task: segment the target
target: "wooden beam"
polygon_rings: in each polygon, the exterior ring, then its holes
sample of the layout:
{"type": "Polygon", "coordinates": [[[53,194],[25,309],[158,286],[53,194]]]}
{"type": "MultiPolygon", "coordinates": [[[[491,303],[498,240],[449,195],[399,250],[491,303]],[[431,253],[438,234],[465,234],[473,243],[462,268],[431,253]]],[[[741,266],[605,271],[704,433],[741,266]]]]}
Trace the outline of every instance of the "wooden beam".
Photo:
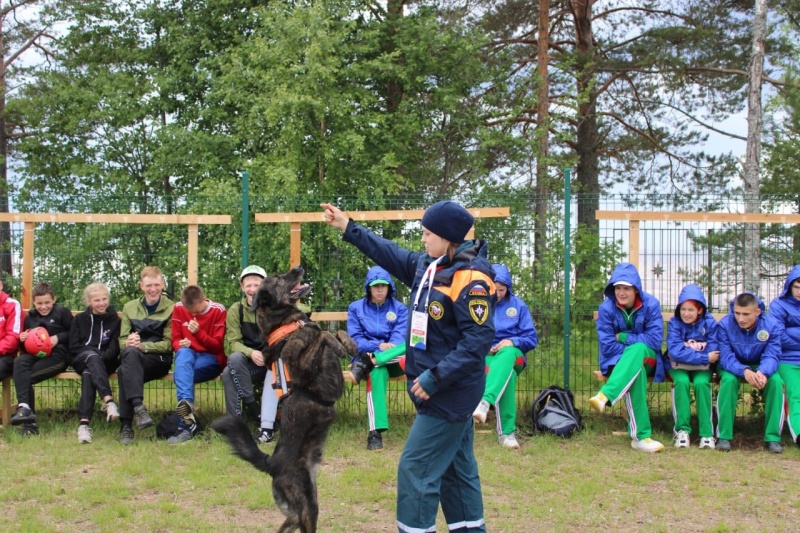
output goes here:
{"type": "Polygon", "coordinates": [[[290,228],[290,268],[300,264],[301,260],[301,222],[292,222],[290,228]]]}
{"type": "Polygon", "coordinates": [[[637,270],[640,270],[639,259],[641,238],[640,227],[640,222],[637,220],[629,220],[629,262],[636,266],[637,270]]]}
{"type": "Polygon", "coordinates": [[[764,223],[787,224],[800,224],[800,214],[772,214],[750,213],[721,213],[653,212],[596,210],[595,215],[598,220],[628,220],[651,221],[682,222],[705,222],[728,223],[764,223]]]}
{"type": "Polygon", "coordinates": [[[22,285],[20,291],[20,301],[22,308],[26,310],[31,308],[32,304],[32,290],[33,274],[34,252],[34,240],[35,224],[32,222],[24,222],[23,249],[22,285]]]}
{"type": "MultiPolygon", "coordinates": [[[[421,219],[426,210],[395,210],[391,211],[355,211],[345,212],[346,215],[356,221],[417,220],[421,219]]],[[[255,221],[259,223],[289,223],[298,222],[302,223],[315,222],[324,222],[323,211],[307,213],[255,213],[255,221]]],[[[469,208],[467,209],[475,218],[496,218],[507,217],[511,214],[509,207],[495,207],[491,208],[469,208]]]]}
{"type": "Polygon", "coordinates": [[[196,285],[198,281],[198,224],[188,224],[187,263],[187,283],[190,285],[196,285]]]}
{"type": "Polygon", "coordinates": [[[51,214],[43,213],[0,213],[0,221],[7,222],[62,223],[105,223],[138,224],[231,224],[231,215],[196,215],[192,214],[180,215],[145,214],[85,214],[55,213],[51,214]]]}

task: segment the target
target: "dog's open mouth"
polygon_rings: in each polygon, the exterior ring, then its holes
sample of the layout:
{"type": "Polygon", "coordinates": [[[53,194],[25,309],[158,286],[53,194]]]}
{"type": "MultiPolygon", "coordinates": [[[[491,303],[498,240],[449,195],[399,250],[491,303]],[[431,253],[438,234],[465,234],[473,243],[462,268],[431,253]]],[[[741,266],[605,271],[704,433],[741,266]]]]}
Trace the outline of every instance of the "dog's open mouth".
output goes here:
{"type": "Polygon", "coordinates": [[[309,293],[311,288],[309,284],[297,284],[290,292],[290,298],[295,301],[300,299],[309,293]]]}

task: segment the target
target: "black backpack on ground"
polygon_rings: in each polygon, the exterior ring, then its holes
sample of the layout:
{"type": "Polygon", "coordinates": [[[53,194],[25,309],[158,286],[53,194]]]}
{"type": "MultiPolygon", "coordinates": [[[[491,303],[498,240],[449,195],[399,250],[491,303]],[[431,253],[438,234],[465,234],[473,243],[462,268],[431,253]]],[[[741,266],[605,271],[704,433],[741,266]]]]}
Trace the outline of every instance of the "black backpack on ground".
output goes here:
{"type": "Polygon", "coordinates": [[[562,437],[571,437],[573,433],[582,430],[582,418],[575,406],[572,392],[555,385],[553,385],[541,391],[533,403],[531,412],[535,431],[549,432],[562,437]]]}

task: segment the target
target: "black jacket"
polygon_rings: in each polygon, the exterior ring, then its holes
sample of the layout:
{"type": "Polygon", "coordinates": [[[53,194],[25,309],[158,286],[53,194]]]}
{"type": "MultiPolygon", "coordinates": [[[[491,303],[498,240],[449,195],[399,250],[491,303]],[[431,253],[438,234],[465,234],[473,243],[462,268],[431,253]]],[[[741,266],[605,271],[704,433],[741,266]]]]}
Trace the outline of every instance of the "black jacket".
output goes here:
{"type": "Polygon", "coordinates": [[[116,310],[113,306],[109,306],[105,313],[101,315],[94,315],[88,308],[74,317],[71,327],[69,345],[71,358],[88,350],[94,351],[99,354],[104,361],[110,361],[119,357],[120,349],[118,339],[120,332],[121,321],[116,310]]]}
{"type": "MultiPolygon", "coordinates": [[[[69,350],[69,342],[71,325],[73,318],[71,311],[57,303],[55,303],[50,313],[44,317],[34,308],[30,308],[24,321],[24,330],[30,330],[39,327],[44,327],[51,336],[55,335],[58,340],[54,350],[62,351],[65,355],[69,350]]],[[[20,348],[21,353],[26,353],[23,344],[20,348]]]]}

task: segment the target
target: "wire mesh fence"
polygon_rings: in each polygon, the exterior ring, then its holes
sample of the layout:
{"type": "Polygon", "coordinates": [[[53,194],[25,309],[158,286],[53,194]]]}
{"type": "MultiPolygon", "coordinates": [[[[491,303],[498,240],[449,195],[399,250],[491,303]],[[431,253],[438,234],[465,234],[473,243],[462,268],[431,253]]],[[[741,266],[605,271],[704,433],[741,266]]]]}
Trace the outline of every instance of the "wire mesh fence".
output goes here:
{"type": "MultiPolygon", "coordinates": [[[[597,341],[593,315],[603,298],[603,289],[615,265],[634,256],[645,290],[658,298],[665,313],[673,313],[680,290],[687,282],[703,286],[711,311],[725,313],[731,299],[745,288],[748,265],[758,264],[758,293],[767,305],[779,292],[789,268],[800,261],[799,223],[752,224],[734,222],[649,220],[632,225],[629,220],[577,220],[596,210],[666,212],[676,203],[670,198],[619,196],[575,196],[569,199],[572,216],[565,221],[565,198],[554,195],[545,198],[516,193],[507,195],[457,195],[453,198],[472,208],[509,207],[508,218],[476,218],[475,237],[489,241],[489,261],[507,264],[513,275],[513,292],[528,303],[540,338],[538,347],[528,355],[529,367],[521,374],[517,390],[519,412],[528,412],[537,392],[552,384],[567,384],[581,406],[599,387],[591,373],[598,368],[597,341]],[[758,251],[748,247],[749,232],[757,232],[758,251]],[[543,204],[545,216],[538,220],[534,214],[543,204]],[[565,274],[565,252],[572,266],[565,274]],[[571,305],[567,317],[564,312],[566,297],[571,305]]],[[[161,225],[37,223],[34,229],[33,280],[53,283],[60,302],[73,310],[82,310],[81,289],[93,280],[105,281],[111,289],[113,305],[119,310],[126,301],[141,296],[138,286],[140,269],[150,263],[161,267],[167,277],[167,294],[175,300],[187,282],[187,227],[180,225],[161,225]]],[[[287,197],[250,195],[249,232],[243,235],[241,198],[180,198],[148,205],[151,213],[230,214],[231,224],[198,226],[198,283],[211,299],[229,306],[241,297],[237,277],[244,263],[262,265],[269,273],[289,270],[290,224],[257,224],[254,213],[289,212],[320,213],[319,202],[329,201],[348,211],[423,209],[438,198],[399,196],[382,198],[351,196],[320,198],[309,195],[287,197]]],[[[371,262],[353,247],[342,241],[338,231],[319,221],[302,224],[301,261],[313,290],[305,302],[315,311],[345,311],[349,303],[364,296],[364,278],[371,262]]],[[[418,221],[364,222],[367,227],[409,249],[422,250],[418,221]]],[[[19,297],[24,225],[11,222],[6,250],[13,269],[6,277],[6,291],[19,297]]],[[[42,406],[71,408],[76,401],[74,384],[51,379],[35,387],[42,406]]],[[[172,381],[158,381],[147,386],[148,402],[168,410],[175,401],[172,381]]],[[[742,198],[703,199],[694,205],[706,208],[705,213],[743,213],[742,198]]],[[[223,412],[222,384],[217,381],[206,385],[198,399],[198,408],[223,412]]],[[[413,412],[402,383],[392,383],[389,399],[390,410],[401,415],[413,412]]],[[[340,410],[358,413],[365,410],[362,387],[350,387],[340,402],[340,410]]],[[[789,214],[798,212],[792,199],[762,198],[761,213],[789,214]]],[[[667,413],[671,405],[669,384],[652,384],[651,409],[667,413]]],[[[759,401],[745,387],[740,415],[759,409],[759,401]]],[[[133,199],[117,198],[104,204],[111,211],[141,204],[133,199]]],[[[409,289],[398,285],[397,297],[406,301],[409,289]]],[[[328,322],[330,330],[345,329],[345,322],[328,322]]],[[[31,206],[31,210],[47,211],[47,206],[31,206]]]]}

